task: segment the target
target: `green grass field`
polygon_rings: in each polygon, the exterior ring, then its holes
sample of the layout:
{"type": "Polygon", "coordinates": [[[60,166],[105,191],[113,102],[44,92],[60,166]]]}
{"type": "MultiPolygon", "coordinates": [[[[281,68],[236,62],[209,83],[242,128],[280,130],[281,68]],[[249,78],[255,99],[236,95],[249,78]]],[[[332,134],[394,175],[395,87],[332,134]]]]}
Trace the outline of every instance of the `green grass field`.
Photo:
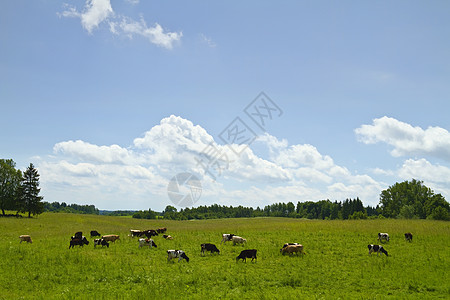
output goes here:
{"type": "Polygon", "coordinates": [[[153,297],[160,299],[215,299],[220,298],[243,299],[290,299],[294,298],[325,299],[443,298],[450,299],[450,222],[422,220],[366,220],[330,221],[275,218],[230,219],[191,221],[139,220],[130,218],[86,215],[44,213],[37,218],[30,219],[0,218],[0,299],[36,298],[41,299],[61,298],[92,299],[115,298],[124,299],[143,299],[153,297]],[[122,238],[108,248],[94,247],[92,242],[87,246],[68,249],[70,236],[79,230],[88,236],[90,230],[97,230],[103,234],[119,234],[122,238]],[[155,229],[159,227],[166,227],[175,240],[164,240],[161,236],[153,237],[159,248],[138,248],[137,238],[127,237],[130,229],[155,229]],[[384,245],[390,256],[368,255],[367,243],[376,243],[377,232],[388,232],[392,240],[384,245]],[[303,244],[306,256],[282,256],[279,251],[284,242],[298,242],[303,244]],[[234,233],[248,239],[248,244],[244,246],[220,245],[221,233],[234,233]],[[242,249],[258,249],[258,259],[256,263],[236,263],[235,259],[242,249]],[[184,261],[167,263],[167,249],[183,249],[190,258],[189,264],[184,261]],[[221,251],[220,255],[200,255],[200,243],[215,243],[221,251]],[[31,234],[33,244],[19,243],[20,234],[31,234]],[[410,231],[414,234],[413,243],[405,242],[403,234],[410,231]]]}

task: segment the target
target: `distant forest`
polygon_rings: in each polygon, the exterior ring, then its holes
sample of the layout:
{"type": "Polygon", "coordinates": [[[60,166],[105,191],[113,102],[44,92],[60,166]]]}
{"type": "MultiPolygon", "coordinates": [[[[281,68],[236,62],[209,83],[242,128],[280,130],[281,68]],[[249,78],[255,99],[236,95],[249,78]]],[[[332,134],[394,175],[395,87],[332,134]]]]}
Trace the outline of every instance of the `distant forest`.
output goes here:
{"type": "Polygon", "coordinates": [[[278,203],[256,208],[240,206],[223,206],[216,204],[209,206],[202,206],[177,210],[174,206],[169,205],[161,212],[156,212],[151,209],[136,211],[100,211],[93,205],[83,205],[60,203],[56,202],[50,203],[44,202],[44,210],[51,212],[63,212],[118,216],[131,216],[138,219],[153,219],[162,218],[172,220],[211,219],[221,218],[282,217],[332,220],[337,219],[345,220],[350,219],[387,218],[424,219],[450,220],[450,205],[441,194],[436,194],[430,189],[423,185],[423,181],[419,181],[413,180],[395,184],[382,192],[380,196],[380,204],[375,207],[365,206],[359,198],[346,200],[342,202],[326,200],[301,202],[278,203]]]}
{"type": "Polygon", "coordinates": [[[168,205],[162,213],[155,212],[150,209],[146,211],[140,211],[133,214],[133,218],[154,219],[160,217],[172,220],[209,219],[222,218],[281,217],[297,218],[320,219],[366,219],[370,217],[375,218],[380,214],[379,209],[368,206],[364,207],[361,199],[348,199],[343,202],[332,202],[328,200],[323,200],[316,202],[309,201],[307,202],[298,202],[296,206],[292,202],[284,203],[278,203],[266,206],[262,209],[259,207],[256,208],[239,206],[235,207],[231,206],[223,206],[215,204],[208,206],[201,206],[193,208],[185,208],[178,211],[175,207],[168,205]]]}

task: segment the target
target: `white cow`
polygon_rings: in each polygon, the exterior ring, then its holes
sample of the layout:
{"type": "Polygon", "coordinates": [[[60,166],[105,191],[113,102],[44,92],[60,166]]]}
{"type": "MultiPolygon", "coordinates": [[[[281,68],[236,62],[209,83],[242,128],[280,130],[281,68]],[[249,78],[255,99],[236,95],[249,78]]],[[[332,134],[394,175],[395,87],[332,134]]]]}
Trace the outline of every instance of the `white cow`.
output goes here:
{"type": "Polygon", "coordinates": [[[221,243],[221,244],[228,241],[231,241],[233,236],[236,236],[233,234],[222,234],[222,238],[223,236],[221,243]]]}
{"type": "Polygon", "coordinates": [[[153,247],[157,248],[157,245],[155,244],[153,239],[148,239],[140,238],[139,241],[139,248],[141,248],[143,246],[148,246],[149,248],[153,248],[153,247]]]}
{"type": "Polygon", "coordinates": [[[239,244],[243,244],[247,242],[247,240],[246,239],[239,236],[233,236],[231,240],[233,243],[233,245],[239,244]]]}
{"type": "Polygon", "coordinates": [[[167,250],[168,258],[167,260],[170,261],[171,259],[178,258],[178,261],[182,261],[180,260],[185,259],[187,263],[188,261],[189,263],[189,259],[183,250],[167,250]]]}
{"type": "Polygon", "coordinates": [[[382,240],[384,240],[388,242],[389,242],[389,237],[388,233],[378,233],[378,239],[381,243],[382,240]]]}

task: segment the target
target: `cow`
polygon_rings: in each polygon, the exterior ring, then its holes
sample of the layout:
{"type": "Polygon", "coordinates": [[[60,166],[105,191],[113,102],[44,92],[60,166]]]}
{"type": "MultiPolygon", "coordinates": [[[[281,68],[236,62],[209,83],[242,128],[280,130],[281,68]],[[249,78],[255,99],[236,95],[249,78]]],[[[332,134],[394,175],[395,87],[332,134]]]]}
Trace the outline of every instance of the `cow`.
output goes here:
{"type": "Polygon", "coordinates": [[[109,249],[109,244],[106,240],[102,239],[94,239],[94,249],[95,247],[95,246],[99,245],[99,246],[101,245],[102,247],[107,246],[109,249]]]}
{"type": "Polygon", "coordinates": [[[155,231],[159,234],[161,234],[166,232],[167,230],[168,229],[164,227],[163,228],[159,228],[155,231]]]}
{"type": "Polygon", "coordinates": [[[119,236],[120,235],[105,235],[101,237],[101,239],[105,239],[103,240],[108,241],[115,242],[115,241],[120,239],[119,236]]]}
{"type": "Polygon", "coordinates": [[[32,240],[30,235],[21,235],[19,236],[20,242],[21,244],[24,241],[28,243],[32,243],[32,240]]]}
{"type": "Polygon", "coordinates": [[[167,261],[169,262],[171,259],[178,258],[178,261],[182,261],[180,260],[185,259],[187,263],[188,261],[189,263],[189,259],[183,250],[167,250],[168,257],[167,261]]]}
{"type": "Polygon", "coordinates": [[[91,239],[92,237],[101,236],[101,234],[97,231],[95,230],[91,231],[90,232],[91,239]]]}
{"type": "Polygon", "coordinates": [[[412,237],[413,239],[412,233],[409,232],[404,234],[406,242],[407,241],[412,242],[412,237]]]}
{"type": "Polygon", "coordinates": [[[72,239],[77,238],[78,239],[82,239],[82,232],[76,232],[72,238],[72,239]]]}
{"type": "Polygon", "coordinates": [[[247,258],[251,258],[253,263],[254,258],[255,260],[257,259],[256,255],[257,251],[256,249],[248,249],[246,250],[242,250],[240,254],[236,258],[236,262],[238,262],[241,258],[245,263],[247,258]]]}
{"type": "Polygon", "coordinates": [[[280,249],[280,252],[282,252],[282,250],[286,247],[290,245],[301,245],[298,243],[285,243],[282,247],[282,249],[280,249]]]}
{"type": "Polygon", "coordinates": [[[284,256],[287,252],[290,256],[291,255],[294,253],[299,254],[297,253],[304,254],[303,249],[303,245],[299,244],[296,245],[287,245],[287,246],[282,248],[281,251],[281,252],[284,256]]]}
{"type": "Polygon", "coordinates": [[[130,232],[131,237],[140,237],[144,235],[144,232],[140,230],[135,230],[131,229],[130,232]]]}
{"type": "Polygon", "coordinates": [[[85,236],[82,236],[81,239],[74,236],[73,236],[70,242],[69,249],[74,247],[76,245],[82,246],[90,244],[89,243],[89,242],[85,236]]]}
{"type": "Polygon", "coordinates": [[[233,244],[234,245],[239,244],[243,244],[247,242],[247,240],[246,239],[239,236],[233,236],[231,240],[232,240],[233,244]]]}
{"type": "Polygon", "coordinates": [[[153,248],[153,247],[157,248],[157,246],[154,242],[153,239],[148,239],[140,238],[139,241],[139,248],[141,248],[143,246],[148,246],[149,248],[153,248]]]}
{"type": "Polygon", "coordinates": [[[158,236],[158,233],[154,230],[150,229],[152,230],[148,230],[144,232],[145,236],[150,239],[150,238],[154,236],[158,236]]]}
{"type": "Polygon", "coordinates": [[[173,237],[169,235],[165,235],[164,233],[163,238],[169,240],[173,240],[173,237]]]}
{"type": "Polygon", "coordinates": [[[224,242],[231,241],[233,236],[236,236],[233,234],[222,234],[222,238],[223,236],[221,243],[222,244],[224,242]]]}
{"type": "Polygon", "coordinates": [[[384,246],[378,245],[369,244],[368,246],[369,252],[369,256],[372,252],[376,252],[378,257],[380,252],[386,254],[384,255],[388,256],[388,252],[382,247],[384,246]]]}
{"type": "Polygon", "coordinates": [[[383,239],[384,240],[388,242],[389,242],[389,237],[388,233],[378,233],[378,239],[381,243],[383,239]]]}
{"type": "Polygon", "coordinates": [[[205,251],[210,251],[212,255],[212,253],[216,253],[220,254],[220,250],[213,244],[207,243],[203,243],[205,244],[201,244],[201,252],[203,256],[205,251]]]}

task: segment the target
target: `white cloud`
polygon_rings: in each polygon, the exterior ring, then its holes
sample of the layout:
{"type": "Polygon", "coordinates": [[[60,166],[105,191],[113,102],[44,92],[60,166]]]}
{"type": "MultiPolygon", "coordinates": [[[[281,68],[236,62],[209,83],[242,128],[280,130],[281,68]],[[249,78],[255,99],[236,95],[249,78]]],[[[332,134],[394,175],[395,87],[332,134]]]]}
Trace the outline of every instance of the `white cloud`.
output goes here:
{"type": "Polygon", "coordinates": [[[288,145],[288,142],[266,134],[259,138],[258,142],[270,150],[270,157],[266,158],[256,155],[249,147],[238,156],[231,151],[227,145],[219,145],[205,129],[181,117],[173,115],[163,119],[140,137],[134,139],[132,145],[125,147],[117,145],[96,145],[79,140],[75,141],[64,141],[54,145],[54,155],[42,160],[38,166],[42,176],[44,192],[54,198],[63,194],[62,190],[66,191],[65,196],[77,199],[89,199],[88,203],[93,203],[102,208],[118,209],[133,208],[162,210],[167,205],[172,204],[167,195],[167,186],[170,179],[177,174],[183,172],[191,172],[200,178],[204,189],[199,204],[206,205],[217,203],[231,205],[263,206],[277,202],[317,200],[325,199],[336,200],[359,197],[367,204],[376,205],[382,185],[367,175],[355,175],[343,166],[336,165],[330,156],[321,154],[313,145],[288,145]],[[217,166],[221,167],[219,172],[217,166]]]}
{"type": "Polygon", "coordinates": [[[87,0],[84,8],[82,12],[78,12],[75,7],[66,5],[67,9],[61,13],[62,16],[67,17],[77,17],[81,19],[81,23],[84,29],[88,31],[91,35],[93,30],[94,29],[98,28],[99,24],[106,20],[114,15],[113,10],[111,6],[110,0],[87,0]]]}
{"type": "Polygon", "coordinates": [[[121,22],[113,25],[114,29],[113,33],[117,33],[116,27],[120,27],[122,33],[131,38],[136,35],[144,37],[148,39],[152,43],[157,45],[168,49],[172,49],[174,43],[180,41],[181,37],[183,36],[182,32],[165,32],[163,28],[157,23],[152,27],[148,27],[144,19],[142,19],[138,22],[128,18],[122,18],[121,22]]]}
{"type": "Polygon", "coordinates": [[[404,179],[409,180],[413,178],[423,180],[429,182],[450,184],[450,168],[444,166],[431,164],[430,162],[423,158],[421,159],[409,159],[405,161],[399,171],[399,176],[404,179]]]}
{"type": "Polygon", "coordinates": [[[446,160],[450,160],[450,134],[447,130],[440,127],[429,127],[425,130],[419,127],[414,127],[411,125],[386,116],[373,120],[373,125],[363,125],[355,130],[360,141],[366,144],[373,144],[379,142],[383,142],[394,147],[390,154],[396,157],[410,155],[431,155],[446,160]]]}
{"type": "MultiPolygon", "coordinates": [[[[66,4],[64,5],[65,9],[62,13],[58,13],[59,16],[80,18],[82,27],[87,30],[89,34],[92,34],[94,29],[96,29],[103,23],[108,23],[111,34],[128,36],[130,38],[137,35],[147,38],[151,43],[167,49],[172,49],[174,44],[180,41],[183,35],[182,32],[167,32],[161,25],[157,23],[153,26],[147,26],[145,21],[142,17],[139,22],[120,14],[116,14],[112,8],[110,0],[87,0],[84,7],[80,12],[73,6],[66,4]]],[[[138,4],[139,0],[128,0],[128,2],[134,5],[138,4]]]]}

